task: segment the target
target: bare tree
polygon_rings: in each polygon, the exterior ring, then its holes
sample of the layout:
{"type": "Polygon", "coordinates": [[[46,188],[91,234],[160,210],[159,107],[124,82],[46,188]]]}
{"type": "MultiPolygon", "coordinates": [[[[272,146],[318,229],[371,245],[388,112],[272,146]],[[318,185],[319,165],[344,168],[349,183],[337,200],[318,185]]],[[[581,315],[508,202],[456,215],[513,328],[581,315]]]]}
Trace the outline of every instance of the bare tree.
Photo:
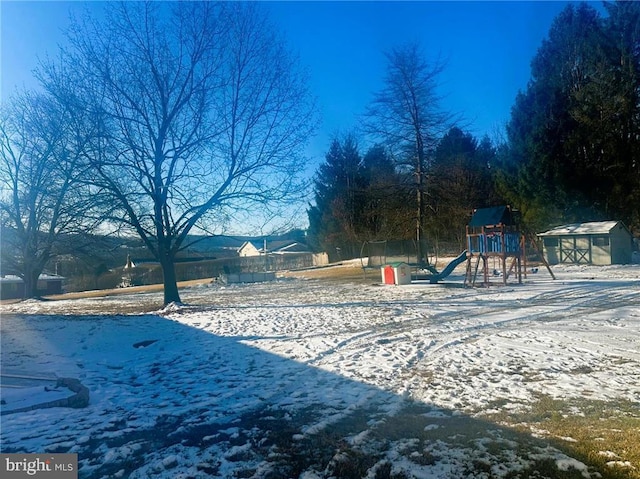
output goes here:
{"type": "Polygon", "coordinates": [[[367,132],[387,144],[400,167],[412,171],[415,181],[414,185],[416,202],[415,230],[418,253],[418,261],[422,261],[425,256],[422,245],[427,197],[427,184],[426,179],[429,167],[429,156],[441,135],[449,129],[454,122],[454,115],[441,109],[441,98],[438,93],[438,78],[444,68],[444,63],[440,61],[430,62],[426,60],[418,44],[413,43],[401,47],[395,48],[385,54],[387,61],[387,69],[383,88],[375,94],[365,113],[365,128],[367,132]]]}
{"type": "Polygon", "coordinates": [[[48,95],[25,92],[13,97],[9,103],[3,106],[0,123],[0,217],[4,232],[2,254],[3,272],[11,272],[20,276],[25,284],[25,293],[28,298],[38,296],[37,282],[47,263],[63,252],[70,236],[91,231],[96,224],[89,219],[94,197],[79,180],[83,172],[79,165],[83,150],[88,140],[87,132],[78,124],[68,109],[48,95]]]}
{"type": "MultiPolygon", "coordinates": [[[[70,31],[70,49],[62,52],[62,69],[76,78],[76,99],[99,118],[102,132],[87,160],[93,171],[92,183],[107,191],[118,211],[107,218],[136,232],[163,268],[164,303],[180,302],[174,266],[177,253],[187,245],[190,231],[213,229],[237,210],[255,205],[263,209],[276,202],[287,200],[299,188],[298,175],[303,169],[302,147],[315,125],[314,106],[307,90],[304,75],[256,4],[237,3],[185,2],[124,2],[118,5],[108,4],[104,22],[86,18],[70,31]]],[[[55,90],[61,77],[52,62],[43,66],[40,75],[47,87],[55,90]]]]}

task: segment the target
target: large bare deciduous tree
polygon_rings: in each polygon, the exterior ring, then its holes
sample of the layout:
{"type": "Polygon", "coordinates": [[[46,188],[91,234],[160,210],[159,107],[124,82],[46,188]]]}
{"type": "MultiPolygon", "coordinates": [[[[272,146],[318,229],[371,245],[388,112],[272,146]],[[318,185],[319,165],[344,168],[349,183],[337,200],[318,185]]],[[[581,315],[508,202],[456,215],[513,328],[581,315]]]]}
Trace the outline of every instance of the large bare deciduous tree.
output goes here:
{"type": "Polygon", "coordinates": [[[427,184],[426,180],[429,167],[429,157],[439,138],[454,124],[454,115],[441,108],[441,98],[438,91],[438,81],[445,64],[441,61],[428,62],[418,43],[411,43],[386,52],[387,67],[382,89],[376,92],[365,113],[365,128],[368,133],[384,142],[389,147],[401,169],[411,171],[415,177],[414,191],[416,202],[415,230],[419,262],[425,255],[422,246],[427,197],[427,184]]]}
{"type": "Polygon", "coordinates": [[[315,125],[315,107],[306,86],[306,77],[257,4],[198,2],[126,2],[108,5],[103,21],[87,18],[74,24],[69,36],[70,47],[61,53],[62,64],[44,64],[40,75],[49,90],[56,90],[60,77],[58,68],[76,78],[76,100],[94,113],[101,131],[86,159],[93,172],[92,182],[107,192],[117,211],[106,219],[135,231],[162,267],[164,280],[164,303],[180,302],[174,265],[177,253],[186,246],[190,232],[214,229],[225,217],[241,209],[255,208],[259,211],[291,198],[298,190],[304,165],[303,148],[315,125]]]}
{"type": "Polygon", "coordinates": [[[44,93],[23,92],[12,97],[3,107],[0,118],[0,217],[3,230],[2,264],[3,272],[10,272],[18,275],[24,280],[26,297],[36,297],[38,279],[48,262],[66,250],[70,238],[89,232],[95,227],[95,222],[90,217],[95,198],[80,180],[84,174],[81,159],[90,136],[81,115],[73,115],[70,110],[54,98],[44,93]]]}

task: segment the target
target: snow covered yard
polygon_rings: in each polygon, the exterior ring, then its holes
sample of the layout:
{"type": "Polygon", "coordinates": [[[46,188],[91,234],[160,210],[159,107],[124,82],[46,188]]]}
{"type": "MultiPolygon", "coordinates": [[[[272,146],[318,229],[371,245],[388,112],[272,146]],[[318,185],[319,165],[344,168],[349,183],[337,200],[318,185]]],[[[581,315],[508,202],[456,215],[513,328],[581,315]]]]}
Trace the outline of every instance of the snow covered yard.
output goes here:
{"type": "Polygon", "coordinates": [[[162,303],[159,293],[56,301],[29,301],[2,307],[2,369],[45,372],[80,379],[91,391],[90,405],[84,409],[51,408],[1,416],[2,452],[78,452],[80,477],[185,478],[210,477],[302,478],[355,477],[385,478],[546,477],[640,477],[640,458],[633,451],[612,448],[607,437],[591,436],[595,455],[571,453],[573,445],[587,440],[546,430],[533,418],[557,415],[558,420],[589,417],[594,408],[608,411],[601,421],[624,420],[629,434],[640,433],[640,266],[555,266],[556,282],[541,271],[523,284],[477,289],[462,289],[462,275],[451,275],[451,285],[380,286],[295,279],[267,283],[224,287],[211,284],[182,290],[185,306],[173,306],[153,314],[118,314],[162,303]]]}

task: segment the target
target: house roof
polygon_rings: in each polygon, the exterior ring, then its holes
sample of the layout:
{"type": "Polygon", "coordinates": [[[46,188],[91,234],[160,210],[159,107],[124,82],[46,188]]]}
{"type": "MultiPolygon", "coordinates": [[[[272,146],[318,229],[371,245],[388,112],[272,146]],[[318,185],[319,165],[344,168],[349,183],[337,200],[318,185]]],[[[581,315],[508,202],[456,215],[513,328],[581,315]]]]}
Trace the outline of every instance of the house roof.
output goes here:
{"type": "Polygon", "coordinates": [[[593,222],[577,223],[559,226],[548,231],[538,234],[538,236],[555,236],[578,235],[584,235],[607,234],[609,233],[619,224],[624,227],[619,221],[602,221],[600,222],[593,222]]]}
{"type": "MultiPolygon", "coordinates": [[[[284,240],[282,241],[274,241],[267,243],[268,250],[275,252],[282,252],[294,249],[298,247],[302,246],[300,242],[288,240],[284,240]]],[[[307,249],[304,246],[303,249],[307,249]]]]}
{"type": "Polygon", "coordinates": [[[257,250],[261,251],[263,247],[263,243],[256,241],[246,241],[242,243],[242,244],[238,249],[238,251],[242,250],[247,247],[251,246],[257,250]]]}
{"type": "Polygon", "coordinates": [[[23,283],[23,279],[16,275],[2,275],[0,278],[0,283],[23,283]]]}
{"type": "MultiPolygon", "coordinates": [[[[308,248],[300,242],[292,240],[278,240],[274,241],[267,241],[267,252],[271,253],[276,252],[283,252],[292,251],[299,252],[308,250],[308,248]]],[[[239,252],[250,245],[259,252],[264,253],[264,241],[255,240],[253,241],[246,241],[238,250],[239,252]]]]}
{"type": "MultiPolygon", "coordinates": [[[[16,275],[2,275],[0,278],[0,283],[23,283],[23,279],[16,275]]],[[[61,276],[43,273],[39,275],[38,281],[63,281],[65,278],[61,276]]]]}
{"type": "Polygon", "coordinates": [[[497,207],[483,208],[475,210],[468,226],[473,227],[490,226],[502,224],[507,225],[513,225],[515,219],[511,209],[509,206],[499,206],[497,207]]]}
{"type": "Polygon", "coordinates": [[[310,252],[309,248],[304,244],[299,242],[289,242],[289,243],[281,246],[276,249],[274,247],[274,252],[283,253],[293,253],[310,252]]]}

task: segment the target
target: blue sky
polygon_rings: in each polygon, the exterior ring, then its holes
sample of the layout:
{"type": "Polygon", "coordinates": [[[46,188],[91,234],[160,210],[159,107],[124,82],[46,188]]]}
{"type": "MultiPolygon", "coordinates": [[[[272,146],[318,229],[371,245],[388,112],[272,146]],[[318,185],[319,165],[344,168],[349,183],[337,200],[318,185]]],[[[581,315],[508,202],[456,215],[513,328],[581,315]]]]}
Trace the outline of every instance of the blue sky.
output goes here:
{"type": "Polygon", "coordinates": [[[447,65],[441,77],[440,93],[444,97],[442,108],[463,114],[472,133],[478,136],[486,134],[493,136],[508,120],[511,106],[518,91],[525,88],[530,76],[530,61],[545,37],[555,16],[566,6],[567,2],[451,2],[286,2],[269,4],[274,21],[282,27],[291,43],[311,70],[312,88],[320,99],[324,121],[317,147],[327,149],[329,139],[334,133],[347,131],[358,123],[357,115],[361,114],[374,92],[381,88],[385,67],[384,52],[397,45],[418,40],[429,59],[443,58],[447,65]]]}
{"type": "MultiPolygon", "coordinates": [[[[442,57],[448,64],[440,79],[444,108],[464,115],[470,131],[476,136],[495,135],[508,120],[511,106],[518,91],[525,88],[530,74],[530,62],[556,16],[568,2],[488,2],[484,1],[362,2],[263,2],[276,26],[282,30],[290,45],[310,71],[312,91],[318,99],[323,121],[317,136],[310,141],[309,153],[314,157],[312,169],[322,160],[333,134],[347,132],[358,125],[358,118],[374,93],[381,87],[385,68],[383,51],[414,40],[420,42],[429,58],[442,57]]],[[[55,54],[56,47],[64,38],[61,32],[68,24],[69,11],[84,9],[84,2],[14,2],[5,0],[0,3],[1,27],[1,97],[5,98],[17,86],[32,86],[31,70],[35,67],[38,55],[55,54]]],[[[90,6],[97,11],[101,5],[93,1],[90,6]]]]}
{"type": "MultiPolygon", "coordinates": [[[[348,131],[358,125],[358,119],[375,92],[381,88],[385,70],[384,52],[396,46],[416,41],[421,44],[428,59],[443,59],[447,65],[440,78],[440,93],[443,97],[442,108],[463,115],[467,129],[479,138],[486,134],[494,138],[503,131],[518,91],[525,89],[530,76],[530,62],[547,34],[554,19],[569,2],[547,1],[445,1],[383,2],[361,1],[354,2],[267,2],[273,20],[283,31],[304,64],[309,65],[313,92],[318,96],[323,116],[322,129],[311,145],[311,151],[322,160],[333,135],[348,131]]],[[[601,2],[592,2],[593,7],[601,9],[601,2]]]]}

